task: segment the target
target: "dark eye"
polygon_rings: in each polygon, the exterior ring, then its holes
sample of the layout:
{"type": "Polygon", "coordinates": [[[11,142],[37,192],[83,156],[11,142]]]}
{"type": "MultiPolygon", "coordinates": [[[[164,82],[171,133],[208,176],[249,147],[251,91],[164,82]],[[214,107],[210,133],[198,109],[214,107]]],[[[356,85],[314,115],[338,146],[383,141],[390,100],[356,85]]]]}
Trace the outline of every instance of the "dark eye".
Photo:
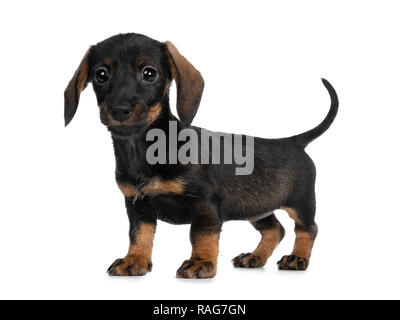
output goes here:
{"type": "Polygon", "coordinates": [[[96,81],[100,84],[104,84],[105,83],[109,80],[109,76],[108,71],[105,67],[101,67],[97,69],[95,73],[95,77],[96,81]]]}
{"type": "Polygon", "coordinates": [[[146,66],[143,70],[142,72],[143,80],[147,82],[154,82],[157,77],[157,72],[155,68],[148,66],[146,66]]]}

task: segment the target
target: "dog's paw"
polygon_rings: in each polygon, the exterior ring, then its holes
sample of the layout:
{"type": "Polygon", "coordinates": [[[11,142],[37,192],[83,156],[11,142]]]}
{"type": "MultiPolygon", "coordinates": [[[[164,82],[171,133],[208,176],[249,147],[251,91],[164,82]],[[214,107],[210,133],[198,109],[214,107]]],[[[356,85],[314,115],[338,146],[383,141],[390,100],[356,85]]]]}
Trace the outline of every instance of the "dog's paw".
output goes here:
{"type": "Polygon", "coordinates": [[[259,268],[264,266],[266,262],[259,256],[254,255],[251,253],[243,253],[233,259],[232,262],[234,266],[234,267],[241,268],[259,268]]]}
{"type": "Polygon", "coordinates": [[[289,255],[287,256],[283,256],[281,260],[277,262],[279,270],[292,270],[296,271],[301,270],[306,270],[310,261],[306,258],[300,257],[293,255],[289,255]]]}
{"type": "Polygon", "coordinates": [[[213,278],[216,274],[216,263],[210,261],[199,259],[189,259],[191,260],[186,260],[178,270],[176,274],[177,278],[191,278],[195,279],[208,278],[213,278]]]}
{"type": "Polygon", "coordinates": [[[130,255],[122,259],[118,259],[109,267],[107,271],[110,276],[142,276],[149,272],[151,272],[152,268],[152,264],[148,258],[134,255],[130,255]]]}

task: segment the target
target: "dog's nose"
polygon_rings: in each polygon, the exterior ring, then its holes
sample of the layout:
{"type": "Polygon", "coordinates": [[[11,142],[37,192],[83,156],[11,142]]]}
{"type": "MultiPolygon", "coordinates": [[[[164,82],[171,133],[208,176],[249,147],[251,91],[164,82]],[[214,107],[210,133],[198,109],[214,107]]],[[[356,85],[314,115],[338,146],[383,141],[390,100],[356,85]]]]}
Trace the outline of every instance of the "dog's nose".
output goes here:
{"type": "Polygon", "coordinates": [[[109,112],[113,119],[114,119],[121,122],[128,120],[128,119],[132,114],[134,109],[133,106],[127,105],[116,105],[114,106],[110,106],[109,108],[109,112]]]}

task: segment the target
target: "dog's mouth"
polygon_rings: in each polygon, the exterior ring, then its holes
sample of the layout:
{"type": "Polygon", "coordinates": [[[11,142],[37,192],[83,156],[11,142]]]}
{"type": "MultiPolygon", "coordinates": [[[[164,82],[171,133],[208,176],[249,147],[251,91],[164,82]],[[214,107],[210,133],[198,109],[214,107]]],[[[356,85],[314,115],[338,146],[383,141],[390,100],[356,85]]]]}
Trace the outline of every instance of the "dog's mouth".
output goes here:
{"type": "Polygon", "coordinates": [[[113,136],[122,137],[129,137],[137,134],[141,132],[142,131],[144,126],[140,123],[134,125],[130,124],[126,124],[122,122],[113,121],[109,121],[111,117],[107,114],[109,113],[101,112],[100,114],[101,122],[106,126],[109,131],[113,136]]]}
{"type": "Polygon", "coordinates": [[[143,130],[143,126],[137,125],[139,126],[133,126],[119,125],[117,126],[107,126],[108,130],[110,131],[113,136],[122,137],[128,137],[139,134],[143,130]]]}

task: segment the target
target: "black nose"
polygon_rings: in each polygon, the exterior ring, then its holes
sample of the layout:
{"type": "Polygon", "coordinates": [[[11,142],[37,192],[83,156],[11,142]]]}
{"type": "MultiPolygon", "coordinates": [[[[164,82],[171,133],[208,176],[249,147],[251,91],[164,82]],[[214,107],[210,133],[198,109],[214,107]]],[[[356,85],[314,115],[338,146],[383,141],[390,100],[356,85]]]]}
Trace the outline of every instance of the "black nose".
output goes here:
{"type": "Polygon", "coordinates": [[[133,111],[133,106],[127,105],[118,105],[114,106],[110,106],[109,108],[109,112],[113,119],[114,119],[121,122],[125,121],[132,115],[133,111]]]}

